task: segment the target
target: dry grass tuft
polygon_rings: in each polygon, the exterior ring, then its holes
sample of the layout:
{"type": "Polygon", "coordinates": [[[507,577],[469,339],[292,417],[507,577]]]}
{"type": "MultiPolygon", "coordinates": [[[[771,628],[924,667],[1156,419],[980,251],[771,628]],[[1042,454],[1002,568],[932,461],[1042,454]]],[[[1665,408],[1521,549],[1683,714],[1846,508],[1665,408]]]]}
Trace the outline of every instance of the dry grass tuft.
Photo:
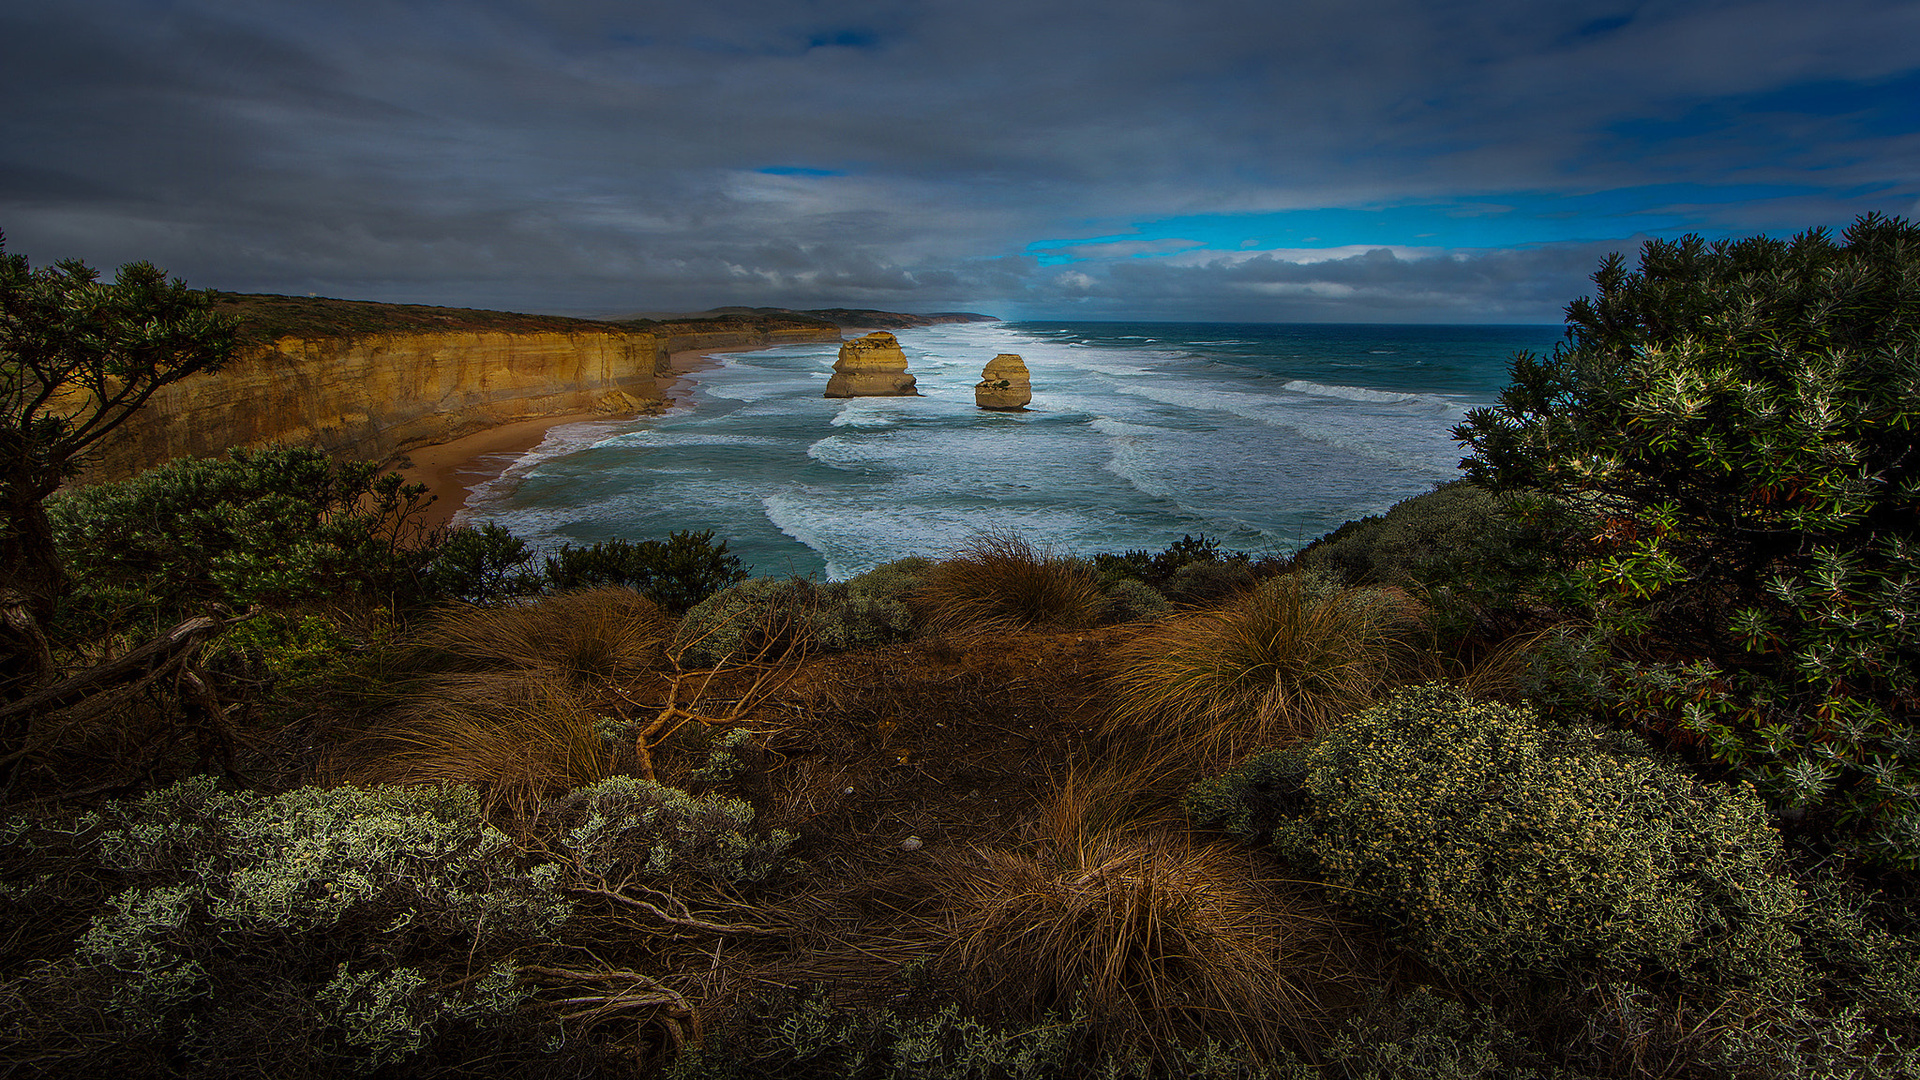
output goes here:
{"type": "Polygon", "coordinates": [[[1352,969],[1338,923],[1303,891],[1288,894],[1261,875],[1258,860],[1245,848],[1195,844],[1178,825],[1125,820],[1108,792],[1068,780],[1037,823],[1037,840],[1022,851],[979,849],[943,860],[941,890],[951,898],[941,964],[984,1011],[1006,1019],[1031,1021],[1080,1009],[1089,1017],[1100,1040],[1111,1048],[1158,1055],[1177,1043],[1192,1045],[1207,1039],[1240,1041],[1262,1056],[1309,1041],[1325,1020],[1324,992],[1349,981],[1352,969]]]}
{"type": "Polygon", "coordinates": [[[476,785],[488,810],[503,809],[523,819],[532,816],[543,801],[611,775],[620,764],[618,751],[596,730],[596,716],[564,681],[513,674],[472,673],[437,676],[402,701],[379,731],[359,739],[345,750],[347,778],[364,783],[476,785]]]}
{"type": "Polygon", "coordinates": [[[972,539],[950,558],[931,567],[915,597],[929,632],[951,634],[985,633],[1039,627],[1078,629],[1097,625],[1106,602],[1094,572],[1074,560],[1050,556],[1012,533],[990,532],[972,539]]]}
{"type": "Polygon", "coordinates": [[[1395,589],[1351,589],[1317,596],[1296,577],[1274,578],[1222,608],[1176,616],[1149,627],[1117,649],[1117,668],[1109,682],[1116,699],[1111,721],[1116,733],[1136,732],[1200,757],[1230,757],[1316,732],[1330,719],[1368,704],[1410,657],[1405,642],[1418,621],[1418,605],[1395,589]]]}
{"type": "Polygon", "coordinates": [[[495,608],[460,606],[442,610],[421,637],[429,665],[468,671],[510,669],[577,682],[617,679],[659,666],[672,622],[653,602],[629,588],[606,587],[545,597],[534,603],[495,608]]]}

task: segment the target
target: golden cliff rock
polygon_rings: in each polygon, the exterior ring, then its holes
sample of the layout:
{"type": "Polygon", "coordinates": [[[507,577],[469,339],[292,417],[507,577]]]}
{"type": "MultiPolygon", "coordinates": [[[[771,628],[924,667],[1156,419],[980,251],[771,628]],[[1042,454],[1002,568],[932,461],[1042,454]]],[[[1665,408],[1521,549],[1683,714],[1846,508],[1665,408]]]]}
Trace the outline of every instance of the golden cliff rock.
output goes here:
{"type": "Polygon", "coordinates": [[[1011,411],[1024,409],[1032,400],[1030,374],[1021,356],[1017,354],[1000,354],[988,363],[982,372],[982,379],[975,387],[977,406],[982,409],[1011,411]]]}
{"type": "Polygon", "coordinates": [[[907,361],[894,334],[880,330],[842,345],[824,396],[828,398],[845,398],[871,396],[918,396],[915,377],[907,373],[907,361]]]}
{"type": "Polygon", "coordinates": [[[446,441],[492,426],[528,418],[598,411],[631,412],[660,400],[655,379],[658,342],[652,333],[611,331],[553,332],[452,331],[323,338],[281,337],[234,360],[217,373],[196,376],[164,389],[103,446],[81,481],[117,480],[177,457],[217,455],[232,447],[256,447],[275,443],[311,446],[343,458],[384,461],[412,447],[446,441]]]}

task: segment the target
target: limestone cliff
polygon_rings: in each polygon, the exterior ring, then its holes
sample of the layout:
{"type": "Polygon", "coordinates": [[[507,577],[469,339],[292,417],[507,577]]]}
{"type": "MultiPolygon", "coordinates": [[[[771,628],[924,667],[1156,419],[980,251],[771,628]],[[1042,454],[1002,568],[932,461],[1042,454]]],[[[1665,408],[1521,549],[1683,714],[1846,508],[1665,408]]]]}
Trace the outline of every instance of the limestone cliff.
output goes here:
{"type": "Polygon", "coordinates": [[[410,448],[448,440],[513,420],[586,411],[630,412],[659,398],[654,375],[660,342],[652,333],[610,330],[401,332],[334,337],[281,337],[254,347],[216,373],[196,376],[163,389],[106,444],[81,480],[93,482],[122,478],[179,456],[216,456],[229,448],[281,443],[312,446],[344,458],[383,461],[410,448]]]}
{"type": "Polygon", "coordinates": [[[907,372],[907,361],[894,335],[884,331],[878,331],[842,345],[823,397],[844,398],[868,396],[917,396],[916,379],[907,372]]]}

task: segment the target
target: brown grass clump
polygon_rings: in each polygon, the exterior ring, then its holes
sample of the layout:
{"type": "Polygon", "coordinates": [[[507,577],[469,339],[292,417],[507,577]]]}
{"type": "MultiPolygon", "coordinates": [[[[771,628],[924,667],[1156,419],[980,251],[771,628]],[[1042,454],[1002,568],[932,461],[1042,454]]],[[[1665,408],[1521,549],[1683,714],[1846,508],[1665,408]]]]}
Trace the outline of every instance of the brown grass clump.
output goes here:
{"type": "Polygon", "coordinates": [[[526,818],[543,800],[612,775],[620,763],[617,751],[596,729],[596,717],[567,684],[553,679],[478,673],[439,676],[402,701],[379,730],[347,747],[348,778],[365,783],[476,785],[485,804],[526,818]]]}
{"type": "Polygon", "coordinates": [[[1274,578],[1222,608],[1180,615],[1149,627],[1117,649],[1117,668],[1109,683],[1116,698],[1112,719],[1115,729],[1147,734],[1201,756],[1228,756],[1313,733],[1332,718],[1370,703],[1408,656],[1403,642],[1417,623],[1417,607],[1403,593],[1392,589],[1351,589],[1316,595],[1296,577],[1274,578]]]}
{"type": "Polygon", "coordinates": [[[630,589],[610,587],[540,598],[537,602],[501,608],[458,606],[437,613],[402,659],[412,670],[397,683],[398,695],[376,730],[343,747],[341,773],[360,782],[476,784],[490,809],[503,808],[522,818],[532,814],[543,800],[609,776],[620,763],[619,754],[596,729],[598,715],[592,705],[602,683],[626,681],[662,665],[671,623],[652,602],[630,589]]]}
{"type": "Polygon", "coordinates": [[[983,633],[1039,627],[1074,629],[1095,626],[1106,604],[1095,573],[1076,561],[1047,555],[1012,533],[985,533],[968,542],[954,556],[931,567],[915,599],[924,612],[925,627],[935,633],[983,633]]]}
{"type": "Polygon", "coordinates": [[[1261,876],[1258,861],[1244,848],[1195,844],[1177,824],[1121,821],[1112,804],[1069,778],[1038,824],[1038,840],[1021,851],[978,849],[943,859],[940,889],[950,897],[946,944],[939,961],[980,1008],[1006,1019],[1029,1021],[1080,1010],[1109,1049],[1160,1055],[1177,1043],[1192,1045],[1207,1039],[1238,1041],[1264,1056],[1304,1042],[1323,1025],[1325,991],[1346,983],[1351,967],[1338,924],[1302,892],[1289,895],[1261,876]]]}
{"type": "Polygon", "coordinates": [[[535,603],[496,608],[461,606],[443,610],[421,635],[424,665],[466,671],[515,670],[577,682],[622,678],[660,665],[672,622],[653,602],[629,588],[607,587],[545,597],[535,603]]]}

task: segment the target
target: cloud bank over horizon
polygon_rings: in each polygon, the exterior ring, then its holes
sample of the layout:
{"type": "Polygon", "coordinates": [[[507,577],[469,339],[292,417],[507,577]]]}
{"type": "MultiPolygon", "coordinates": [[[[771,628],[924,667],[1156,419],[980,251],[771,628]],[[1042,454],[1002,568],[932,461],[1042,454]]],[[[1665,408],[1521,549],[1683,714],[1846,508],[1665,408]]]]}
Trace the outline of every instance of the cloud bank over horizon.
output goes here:
{"type": "Polygon", "coordinates": [[[1,9],[0,222],[9,249],[41,263],[74,256],[104,268],[145,258],[201,287],[594,315],[697,310],[730,304],[980,310],[1010,318],[1401,322],[1556,322],[1604,254],[1688,232],[1717,237],[1843,227],[1862,212],[1912,216],[1920,202],[1920,6],[1877,0],[1593,4],[1376,0],[1344,3],[980,0],[970,3],[721,0],[698,10],[609,0],[295,3],[282,0],[105,0],[1,9]]]}

